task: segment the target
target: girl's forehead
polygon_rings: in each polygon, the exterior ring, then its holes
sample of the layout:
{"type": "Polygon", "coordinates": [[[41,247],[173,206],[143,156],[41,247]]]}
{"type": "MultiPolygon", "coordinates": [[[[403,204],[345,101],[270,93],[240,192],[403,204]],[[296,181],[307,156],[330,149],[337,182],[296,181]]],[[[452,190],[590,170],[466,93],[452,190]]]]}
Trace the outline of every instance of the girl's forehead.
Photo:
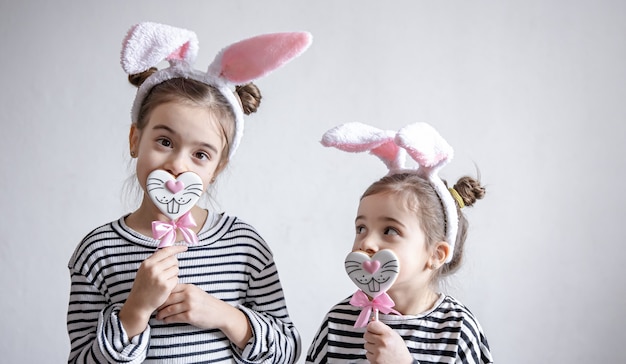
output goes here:
{"type": "Polygon", "coordinates": [[[414,203],[407,201],[409,199],[404,194],[389,192],[380,192],[365,197],[361,199],[358,210],[360,215],[361,213],[390,214],[398,214],[416,216],[416,211],[413,207],[414,203]]]}
{"type": "Polygon", "coordinates": [[[405,209],[415,205],[417,205],[417,198],[412,194],[406,191],[381,191],[376,193],[369,195],[363,198],[362,201],[368,199],[369,203],[382,204],[393,205],[400,209],[405,209]]]}
{"type": "Polygon", "coordinates": [[[145,129],[152,130],[158,129],[167,131],[174,134],[200,140],[208,138],[213,139],[217,136],[223,143],[225,139],[224,131],[216,115],[212,110],[196,105],[191,105],[183,103],[167,103],[156,106],[151,114],[145,129]]]}
{"type": "Polygon", "coordinates": [[[217,113],[211,109],[200,105],[182,102],[167,102],[156,106],[150,115],[148,121],[148,125],[153,125],[158,122],[167,122],[176,127],[182,126],[186,123],[190,123],[196,126],[200,129],[219,129],[219,121],[217,113]]]}

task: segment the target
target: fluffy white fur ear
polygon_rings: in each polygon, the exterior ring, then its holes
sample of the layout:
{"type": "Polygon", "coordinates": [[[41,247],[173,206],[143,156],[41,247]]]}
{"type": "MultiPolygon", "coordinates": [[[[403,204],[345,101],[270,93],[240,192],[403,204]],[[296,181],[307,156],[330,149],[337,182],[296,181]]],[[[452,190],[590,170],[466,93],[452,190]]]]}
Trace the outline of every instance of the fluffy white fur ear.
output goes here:
{"type": "Polygon", "coordinates": [[[121,58],[121,65],[125,72],[129,74],[135,74],[143,72],[154,66],[157,66],[160,61],[167,60],[171,63],[183,62],[192,65],[196,58],[198,50],[198,40],[196,34],[191,31],[162,24],[147,22],[134,25],[128,32],[123,42],[121,58]]]}
{"type": "Polygon", "coordinates": [[[237,42],[223,49],[209,67],[208,73],[216,77],[221,78],[231,84],[242,85],[264,76],[295,58],[305,51],[310,45],[312,41],[312,35],[307,32],[286,32],[260,35],[237,42]]]}
{"type": "Polygon", "coordinates": [[[341,150],[349,152],[365,152],[377,148],[383,144],[393,140],[394,136],[394,132],[377,129],[368,125],[356,122],[353,122],[340,125],[329,130],[322,136],[321,144],[327,147],[334,147],[341,150]]]}
{"type": "Polygon", "coordinates": [[[409,155],[418,163],[423,172],[434,173],[450,161],[453,156],[453,149],[431,125],[422,122],[409,125],[399,130],[395,138],[395,143],[406,150],[409,155]]]}
{"type": "Polygon", "coordinates": [[[405,155],[404,151],[397,146],[394,141],[395,132],[386,130],[381,130],[368,125],[356,122],[340,125],[326,132],[322,137],[321,144],[327,147],[334,147],[341,150],[349,152],[369,152],[382,160],[391,172],[404,168],[405,155]]]}
{"type": "Polygon", "coordinates": [[[419,165],[418,173],[429,180],[434,189],[442,200],[447,219],[446,237],[446,241],[450,246],[450,254],[447,256],[446,263],[450,262],[452,258],[458,229],[458,215],[456,205],[449,191],[445,184],[438,175],[439,170],[449,162],[453,157],[453,149],[441,135],[430,125],[426,123],[415,123],[402,128],[397,134],[395,138],[395,143],[406,150],[406,151],[419,165]]]}

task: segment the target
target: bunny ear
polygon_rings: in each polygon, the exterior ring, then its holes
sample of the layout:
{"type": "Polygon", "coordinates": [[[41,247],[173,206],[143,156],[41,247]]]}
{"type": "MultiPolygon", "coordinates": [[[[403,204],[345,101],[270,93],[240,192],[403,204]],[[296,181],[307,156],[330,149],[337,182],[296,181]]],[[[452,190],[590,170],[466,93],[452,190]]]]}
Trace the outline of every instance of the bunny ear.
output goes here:
{"type": "Polygon", "coordinates": [[[129,31],[123,42],[121,57],[121,61],[122,67],[127,74],[135,74],[143,72],[156,65],[163,60],[168,60],[171,64],[183,62],[189,65],[194,62],[198,51],[198,40],[195,32],[162,24],[147,22],[134,25],[129,31]]]}
{"type": "Polygon", "coordinates": [[[453,149],[433,127],[426,123],[415,123],[402,128],[397,134],[395,138],[396,144],[405,149],[410,156],[419,164],[421,172],[426,175],[436,174],[438,170],[450,161],[453,156],[453,149]]]}
{"type": "Polygon", "coordinates": [[[208,72],[236,85],[246,84],[268,74],[303,53],[310,45],[312,41],[312,35],[307,32],[286,32],[261,35],[237,42],[223,49],[210,66],[208,72]]]}
{"type": "Polygon", "coordinates": [[[329,130],[323,135],[321,143],[327,147],[334,147],[341,150],[349,152],[362,152],[369,151],[378,147],[385,143],[393,140],[394,134],[393,132],[381,130],[362,123],[354,122],[340,125],[329,130]]]}
{"type": "Polygon", "coordinates": [[[442,202],[446,216],[446,240],[450,246],[452,252],[447,258],[446,263],[450,262],[452,258],[458,230],[458,214],[456,204],[446,185],[438,175],[439,170],[451,160],[453,156],[453,149],[433,127],[426,123],[415,123],[402,128],[395,137],[395,141],[400,147],[404,148],[407,152],[419,165],[418,173],[429,180],[442,202]]]}
{"type": "Polygon", "coordinates": [[[380,158],[387,166],[391,173],[392,172],[404,168],[405,153],[395,144],[393,140],[388,140],[390,141],[385,142],[379,146],[371,150],[370,153],[380,158]]]}
{"type": "Polygon", "coordinates": [[[402,168],[404,163],[404,155],[394,141],[394,131],[389,131],[381,130],[362,123],[353,122],[340,125],[326,132],[323,136],[321,144],[327,147],[334,147],[341,150],[349,152],[364,152],[368,151],[372,154],[378,157],[386,164],[390,171],[402,168]]]}

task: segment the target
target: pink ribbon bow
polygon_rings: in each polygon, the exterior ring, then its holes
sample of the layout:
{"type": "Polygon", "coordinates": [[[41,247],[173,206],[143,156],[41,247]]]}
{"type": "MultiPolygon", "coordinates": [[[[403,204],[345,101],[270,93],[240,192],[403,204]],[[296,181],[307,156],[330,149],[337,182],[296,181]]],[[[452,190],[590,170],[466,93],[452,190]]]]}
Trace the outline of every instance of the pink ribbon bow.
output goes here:
{"type": "Polygon", "coordinates": [[[363,291],[359,290],[352,296],[349,303],[354,306],[363,308],[357,320],[354,325],[354,327],[363,327],[367,325],[370,316],[373,310],[379,311],[385,314],[392,313],[400,315],[400,313],[393,309],[394,301],[385,292],[370,301],[367,295],[363,291]]]}
{"type": "Polygon", "coordinates": [[[176,231],[179,230],[183,236],[184,240],[190,245],[198,244],[198,238],[191,228],[197,226],[190,212],[187,212],[176,221],[172,220],[171,222],[153,221],[152,224],[152,229],[153,237],[161,241],[156,248],[161,248],[174,245],[176,238],[176,231]]]}

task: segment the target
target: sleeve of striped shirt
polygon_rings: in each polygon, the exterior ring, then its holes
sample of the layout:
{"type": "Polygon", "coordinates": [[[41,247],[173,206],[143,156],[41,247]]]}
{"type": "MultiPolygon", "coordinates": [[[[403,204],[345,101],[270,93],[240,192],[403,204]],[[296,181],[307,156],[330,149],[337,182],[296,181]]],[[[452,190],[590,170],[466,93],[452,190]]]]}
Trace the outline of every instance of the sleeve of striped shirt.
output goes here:
{"type": "Polygon", "coordinates": [[[300,356],[301,348],[301,337],[289,317],[283,292],[274,262],[270,261],[266,267],[251,278],[250,286],[245,306],[239,307],[247,317],[252,329],[252,337],[243,351],[239,352],[241,363],[279,363],[284,364],[295,363],[300,356]]]}
{"type": "Polygon", "coordinates": [[[493,359],[489,347],[487,340],[478,322],[471,315],[464,320],[462,327],[457,349],[457,362],[471,364],[489,364],[493,363],[493,359]]]}
{"type": "Polygon", "coordinates": [[[72,271],[71,278],[71,288],[67,319],[67,326],[71,344],[71,348],[68,363],[141,363],[145,358],[148,346],[150,334],[150,328],[130,340],[123,328],[118,316],[121,305],[117,304],[109,304],[93,284],[78,272],[72,271]]]}
{"type": "Polygon", "coordinates": [[[327,359],[326,357],[327,349],[328,322],[328,315],[327,315],[315,336],[308,350],[306,359],[306,363],[317,364],[326,363],[327,359]]]}

